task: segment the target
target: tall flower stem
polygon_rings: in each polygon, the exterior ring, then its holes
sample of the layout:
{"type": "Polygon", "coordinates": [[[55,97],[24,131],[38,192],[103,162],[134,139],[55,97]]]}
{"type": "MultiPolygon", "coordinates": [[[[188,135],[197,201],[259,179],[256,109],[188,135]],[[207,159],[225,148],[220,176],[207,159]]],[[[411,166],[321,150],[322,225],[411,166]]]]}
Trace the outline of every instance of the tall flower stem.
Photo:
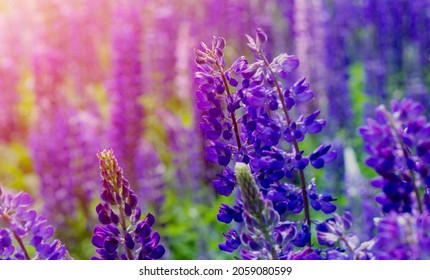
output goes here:
{"type": "MultiPolygon", "coordinates": [[[[16,232],[12,230],[13,234],[19,245],[22,251],[23,252],[26,259],[26,260],[30,260],[31,259],[21,238],[16,232]]],[[[1,213],[3,214],[0,214],[0,217],[3,217],[4,221],[9,225],[10,225],[11,220],[9,216],[5,213],[1,213]]]]}
{"type": "MultiPolygon", "coordinates": [[[[242,150],[241,149],[241,142],[239,134],[237,122],[234,112],[230,112],[231,120],[232,118],[233,128],[235,133],[236,143],[237,141],[238,151],[242,150]]],[[[227,94],[227,96],[231,96],[231,94],[227,80],[224,73],[224,69],[221,66],[217,60],[216,64],[218,68],[225,87],[227,94]]]]}
{"type": "MultiPolygon", "coordinates": [[[[391,117],[390,113],[389,113],[384,107],[383,112],[387,118],[387,119],[394,134],[402,150],[405,159],[406,161],[409,157],[407,151],[407,149],[402,139],[398,133],[394,122],[391,117]]],[[[418,205],[419,210],[422,215],[423,212],[423,208],[418,187],[416,184],[416,180],[414,172],[407,164],[409,173],[413,185],[415,194],[417,199],[418,205]]]]}
{"type": "MultiPolygon", "coordinates": [[[[279,84],[276,76],[271,69],[267,59],[261,51],[258,53],[261,59],[263,60],[264,64],[273,77],[274,81],[282,106],[283,111],[286,117],[287,125],[291,125],[291,119],[288,112],[282,92],[281,88],[279,84]]],[[[304,212],[306,223],[311,231],[311,224],[308,195],[306,188],[306,182],[304,172],[303,170],[299,170],[300,181],[302,193],[304,204],[304,212]]],[[[296,154],[300,154],[300,149],[297,140],[293,137],[293,144],[296,154]]],[[[310,247],[310,240],[308,244],[310,247]]]]}
{"type": "MultiPolygon", "coordinates": [[[[121,204],[119,202],[118,205],[120,216],[120,221],[121,227],[123,231],[123,235],[125,241],[126,239],[127,233],[127,229],[126,224],[124,210],[121,204]]],[[[131,250],[126,246],[124,246],[128,259],[130,260],[134,259],[131,250]]]]}

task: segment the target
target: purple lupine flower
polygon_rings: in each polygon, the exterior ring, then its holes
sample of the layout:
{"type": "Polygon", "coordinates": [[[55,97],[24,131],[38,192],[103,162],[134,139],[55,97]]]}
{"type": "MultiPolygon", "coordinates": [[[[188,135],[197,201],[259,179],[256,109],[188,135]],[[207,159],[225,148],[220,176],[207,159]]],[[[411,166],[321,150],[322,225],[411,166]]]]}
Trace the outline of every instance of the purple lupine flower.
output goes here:
{"type": "Polygon", "coordinates": [[[112,67],[113,71],[109,86],[111,94],[111,98],[110,127],[108,131],[109,142],[115,151],[119,160],[123,163],[124,169],[128,176],[133,187],[137,191],[139,187],[137,180],[140,167],[136,166],[137,157],[141,139],[144,131],[143,125],[144,109],[139,100],[144,94],[144,84],[142,75],[141,50],[141,26],[140,17],[137,11],[132,6],[131,1],[127,1],[125,5],[119,4],[115,10],[114,19],[114,24],[112,28],[112,67]]]}
{"type": "Polygon", "coordinates": [[[308,195],[310,200],[310,204],[314,210],[319,211],[317,210],[321,210],[323,213],[328,214],[332,213],[336,211],[336,207],[332,202],[336,200],[335,198],[328,194],[318,194],[316,189],[315,180],[316,179],[312,179],[309,184],[308,189],[308,195]]]}
{"type": "Polygon", "coordinates": [[[418,50],[417,57],[417,64],[413,63],[415,67],[420,69],[421,73],[428,73],[430,67],[429,63],[430,45],[430,36],[426,31],[430,26],[430,17],[428,12],[430,9],[430,3],[427,1],[413,1],[411,2],[406,2],[409,6],[409,25],[408,29],[411,41],[413,42],[413,46],[417,46],[416,50],[418,50]]]}
{"type": "Polygon", "coordinates": [[[366,40],[364,64],[365,74],[365,90],[366,94],[374,99],[374,103],[379,104],[383,102],[387,99],[388,95],[386,84],[388,73],[388,69],[384,66],[388,63],[383,55],[387,50],[386,46],[383,45],[387,36],[385,28],[389,26],[386,22],[389,15],[388,11],[384,10],[383,9],[382,5],[385,5],[388,1],[382,1],[369,0],[364,8],[364,14],[367,20],[371,34],[372,34],[371,40],[366,40]]]}
{"type": "MultiPolygon", "coordinates": [[[[329,151],[330,145],[318,147],[310,156],[305,156],[299,147],[299,142],[303,140],[306,134],[317,134],[325,127],[325,121],[321,119],[316,119],[319,114],[319,110],[307,116],[300,116],[295,120],[291,119],[289,111],[296,105],[309,101],[315,96],[304,79],[292,84],[288,82],[288,75],[298,67],[299,63],[296,57],[283,53],[272,60],[271,64],[265,57],[263,49],[265,36],[259,36],[263,31],[258,30],[256,40],[248,37],[250,49],[258,56],[254,64],[248,65],[247,69],[257,69],[242,90],[245,94],[248,92],[252,93],[256,90],[271,93],[267,95],[271,101],[281,105],[283,114],[279,114],[277,106],[269,106],[270,112],[265,114],[262,106],[257,110],[244,102],[248,112],[244,116],[245,127],[252,136],[248,142],[256,144],[256,155],[250,154],[250,163],[254,171],[262,172],[258,177],[261,182],[269,178],[280,180],[284,177],[291,178],[291,174],[294,170],[298,171],[301,181],[301,192],[307,223],[310,228],[307,192],[303,170],[308,166],[309,161],[317,168],[322,167],[325,162],[329,163],[335,159],[335,154],[329,151]],[[265,127],[269,126],[273,130],[279,129],[283,130],[284,139],[292,144],[293,154],[271,148],[272,152],[269,152],[271,146],[278,145],[278,140],[273,132],[269,138],[265,137],[265,133],[259,134],[252,124],[256,122],[260,123],[265,127]],[[278,163],[268,168],[267,162],[278,163]],[[285,85],[278,81],[278,77],[285,80],[285,85]],[[261,90],[261,86],[265,87],[265,90],[261,90]],[[263,155],[270,157],[261,157],[263,155]]],[[[248,72],[246,69],[243,73],[248,72]]],[[[267,132],[266,128],[263,132],[267,132]]]]}
{"type": "Polygon", "coordinates": [[[430,239],[428,235],[429,225],[429,215],[427,210],[423,214],[415,213],[399,213],[391,212],[377,221],[377,234],[373,241],[372,251],[376,258],[377,259],[410,259],[414,260],[419,259],[428,259],[429,257],[430,239]]]}
{"type": "MultiPolygon", "coordinates": [[[[157,92],[161,100],[167,100],[176,95],[177,90],[174,86],[176,75],[176,70],[174,66],[179,58],[176,55],[179,38],[178,28],[183,20],[184,13],[176,13],[177,9],[181,9],[183,7],[177,7],[177,3],[170,1],[150,4],[148,3],[144,4],[146,10],[151,8],[151,17],[149,22],[142,16],[143,25],[145,23],[145,31],[142,35],[145,43],[142,54],[144,58],[143,68],[146,73],[151,73],[151,77],[141,86],[145,86],[145,92],[157,92]]],[[[134,10],[136,3],[131,1],[134,10]]]]}
{"type": "MultiPolygon", "coordinates": [[[[365,41],[367,49],[365,51],[366,59],[365,63],[366,77],[366,93],[372,97],[372,102],[377,104],[385,102],[389,96],[388,91],[389,87],[396,89],[403,89],[409,78],[409,73],[414,72],[420,72],[425,73],[428,69],[428,54],[429,49],[428,44],[430,36],[426,33],[422,33],[429,25],[428,8],[430,7],[427,1],[419,1],[407,2],[399,0],[391,1],[379,1],[371,0],[366,2],[365,15],[367,19],[366,26],[368,37],[365,41]],[[404,36],[396,36],[400,30],[404,36]]],[[[420,73],[419,77],[421,80],[424,76],[420,73]]]]}
{"type": "Polygon", "coordinates": [[[219,244],[219,249],[223,251],[225,251],[231,253],[238,249],[241,244],[242,244],[239,233],[235,230],[230,228],[228,233],[223,233],[224,236],[226,240],[224,243],[219,244]]]}
{"type": "MultiPolygon", "coordinates": [[[[96,186],[93,182],[93,178],[97,173],[95,166],[96,160],[89,156],[98,146],[97,137],[98,119],[88,113],[81,112],[67,104],[60,107],[53,107],[43,112],[51,114],[48,119],[39,117],[36,122],[30,134],[30,148],[35,170],[40,179],[40,193],[42,197],[50,197],[44,202],[43,212],[49,222],[55,225],[70,227],[77,217],[78,208],[89,217],[89,211],[88,207],[95,195],[96,186]]],[[[88,220],[88,226],[92,223],[88,220]]]]}
{"type": "MultiPolygon", "coordinates": [[[[283,36],[277,38],[285,38],[284,42],[281,43],[286,44],[286,45],[288,49],[294,49],[294,40],[291,40],[291,38],[295,38],[295,33],[296,29],[295,26],[296,22],[295,9],[296,4],[295,1],[287,0],[277,0],[277,7],[282,13],[283,18],[285,22],[283,25],[285,24],[287,27],[285,31],[285,35],[281,35],[283,36]]],[[[276,24],[274,28],[279,28],[276,24]]]]}
{"type": "Polygon", "coordinates": [[[423,210],[423,203],[428,207],[429,201],[428,197],[430,180],[429,172],[430,156],[428,149],[430,145],[430,125],[422,114],[423,105],[410,99],[404,99],[400,101],[392,101],[390,113],[384,106],[379,106],[376,110],[376,120],[368,119],[366,126],[361,127],[359,131],[365,143],[366,152],[371,155],[366,159],[366,164],[374,169],[381,176],[372,180],[372,186],[380,189],[384,192],[377,196],[377,202],[381,204],[383,212],[388,213],[393,210],[399,212],[411,212],[417,208],[422,214],[423,210]],[[424,198],[420,198],[420,186],[425,186],[424,198]]]}
{"type": "Polygon", "coordinates": [[[351,226],[351,215],[348,211],[342,216],[335,213],[333,217],[326,220],[320,223],[316,226],[316,236],[319,244],[328,247],[323,250],[319,249],[314,252],[318,254],[318,259],[331,260],[347,260],[351,259],[360,260],[368,260],[375,259],[375,255],[372,251],[374,244],[374,240],[363,242],[361,242],[357,234],[350,230],[351,226]]]}
{"type": "Polygon", "coordinates": [[[136,166],[138,166],[142,169],[139,173],[138,182],[140,186],[139,190],[140,204],[140,208],[146,207],[149,205],[153,205],[157,214],[160,210],[164,201],[163,189],[165,185],[165,181],[164,176],[166,167],[161,161],[158,153],[154,146],[147,141],[142,141],[141,145],[139,148],[139,153],[136,159],[137,161],[136,166]]]}
{"type": "Polygon", "coordinates": [[[206,155],[207,160],[225,167],[224,175],[219,175],[220,179],[213,183],[215,188],[222,190],[222,194],[228,196],[233,192],[234,185],[228,184],[232,187],[225,187],[226,184],[221,183],[227,179],[231,182],[233,180],[225,175],[232,174],[227,167],[232,157],[232,150],[237,154],[241,149],[241,142],[238,125],[235,114],[237,100],[233,100],[233,96],[230,91],[228,83],[235,88],[238,84],[231,72],[224,71],[225,63],[223,53],[225,46],[225,41],[223,38],[213,37],[211,49],[202,42],[203,51],[196,49],[196,62],[199,70],[196,74],[194,82],[199,86],[200,90],[196,92],[197,102],[197,107],[206,113],[202,116],[203,121],[199,125],[206,138],[211,141],[211,145],[206,147],[206,155]],[[225,97],[229,107],[227,115],[223,111],[223,101],[225,97]]]}
{"type": "MultiPolygon", "coordinates": [[[[300,1],[294,1],[294,9],[295,7],[294,18],[295,52],[301,59],[304,63],[300,70],[298,70],[301,76],[306,75],[317,92],[324,98],[326,94],[325,89],[326,85],[325,85],[327,69],[327,64],[323,58],[326,56],[326,50],[325,45],[327,33],[329,33],[326,22],[327,14],[327,10],[324,4],[324,1],[318,0],[307,3],[299,0],[300,1]]],[[[314,108],[304,108],[300,106],[302,111],[306,112],[314,108]]],[[[308,106],[314,106],[311,102],[308,106]]]]}
{"type": "Polygon", "coordinates": [[[0,219],[2,227],[0,227],[0,259],[6,259],[27,260],[31,259],[48,260],[71,259],[66,247],[57,240],[53,240],[54,228],[47,224],[47,220],[33,209],[31,207],[33,203],[32,198],[27,193],[21,192],[15,195],[5,192],[0,186],[0,219]],[[30,256],[28,246],[34,247],[35,251],[33,258],[30,256]]]}
{"type": "Polygon", "coordinates": [[[326,53],[326,60],[327,72],[325,78],[325,86],[327,97],[327,107],[330,118],[329,133],[333,136],[338,130],[342,129],[346,131],[347,135],[351,137],[353,133],[353,113],[349,87],[349,71],[350,59],[348,50],[350,37],[354,32],[350,22],[353,17],[350,13],[352,4],[351,1],[342,0],[330,5],[326,3],[327,9],[330,17],[326,23],[327,30],[332,30],[326,33],[325,45],[326,53]]]}
{"type": "MultiPolygon", "coordinates": [[[[408,80],[406,85],[405,86],[405,97],[410,98],[420,103],[424,106],[423,114],[425,114],[428,118],[430,115],[430,105],[428,101],[428,97],[430,93],[425,84],[419,76],[421,76],[419,74],[413,71],[410,71],[411,75],[411,76],[408,80]]],[[[411,67],[413,65],[415,68],[416,62],[413,63],[411,63],[411,67]]]]}
{"type": "Polygon", "coordinates": [[[138,205],[138,198],[123,175],[123,172],[116,159],[112,150],[104,150],[98,153],[100,164],[102,183],[101,202],[97,205],[96,210],[100,224],[94,228],[94,234],[92,238],[92,243],[97,249],[98,257],[92,257],[92,259],[106,259],[110,260],[119,259],[126,260],[141,259],[161,259],[165,252],[164,246],[160,244],[160,234],[152,229],[155,222],[155,217],[150,213],[141,221],[141,211],[138,205]]]}
{"type": "Polygon", "coordinates": [[[319,244],[324,246],[333,247],[339,242],[343,243],[343,247],[350,249],[353,253],[358,246],[358,237],[354,234],[346,234],[346,232],[351,226],[351,214],[348,212],[346,212],[343,217],[339,216],[336,212],[333,216],[333,218],[330,218],[321,223],[317,225],[316,229],[317,235],[316,233],[317,239],[319,244]]]}
{"type": "Polygon", "coordinates": [[[209,36],[215,32],[221,32],[222,37],[231,39],[232,44],[240,48],[246,43],[244,38],[237,35],[242,34],[247,34],[259,26],[269,27],[271,24],[271,20],[267,18],[266,13],[262,11],[271,5],[264,5],[265,3],[260,1],[252,2],[244,0],[208,0],[203,7],[204,11],[203,10],[204,17],[200,25],[206,27],[199,31],[200,36],[209,36]]]}
{"type": "Polygon", "coordinates": [[[232,222],[233,220],[239,223],[243,221],[243,217],[242,216],[243,210],[241,207],[237,206],[233,206],[233,207],[224,203],[223,202],[219,209],[219,213],[217,216],[218,220],[220,221],[228,224],[232,222]]]}
{"type": "Polygon", "coordinates": [[[167,136],[168,146],[171,150],[173,166],[175,166],[175,185],[177,188],[182,190],[181,193],[185,193],[187,189],[192,191],[197,195],[198,191],[201,187],[200,178],[202,170],[201,166],[201,162],[199,158],[200,148],[200,144],[199,140],[200,136],[194,127],[189,127],[182,122],[180,118],[167,111],[163,110],[156,113],[163,121],[167,136]]]}
{"type": "MultiPolygon", "coordinates": [[[[325,126],[325,120],[318,118],[320,111],[293,119],[291,110],[297,104],[301,104],[313,99],[314,94],[303,78],[294,84],[289,81],[289,75],[297,69],[299,62],[295,56],[282,53],[269,62],[263,50],[268,38],[262,30],[258,29],[255,39],[247,35],[248,46],[255,56],[255,62],[251,63],[244,57],[240,57],[226,70],[224,57],[225,39],[214,37],[210,48],[202,42],[202,50],[196,50],[196,61],[199,70],[196,74],[195,83],[200,87],[196,93],[198,109],[205,111],[200,126],[210,144],[206,149],[207,160],[224,167],[223,173],[217,175],[218,179],[213,181],[213,185],[220,194],[227,196],[232,194],[237,184],[234,172],[229,166],[232,161],[249,164],[252,173],[257,180],[264,199],[269,199],[273,207],[280,215],[288,211],[297,214],[305,210],[304,226],[302,220],[296,223],[303,229],[297,233],[298,238],[292,243],[296,246],[310,245],[311,222],[309,212],[309,195],[303,170],[311,163],[314,167],[319,168],[334,160],[336,156],[330,149],[331,145],[321,145],[308,156],[299,146],[299,142],[303,141],[306,135],[319,133],[325,126]],[[283,179],[291,180],[296,172],[300,176],[300,187],[290,184],[284,184],[283,179]],[[285,150],[285,141],[289,143],[290,149],[285,150]]],[[[328,195],[318,195],[315,190],[312,196],[315,208],[328,213],[335,211],[335,206],[331,203],[334,199],[328,195]]],[[[221,207],[218,217],[221,221],[229,223],[233,220],[231,209],[238,213],[241,205],[221,207]]]]}
{"type": "MultiPolygon", "coordinates": [[[[104,9],[102,1],[91,1],[77,7],[73,5],[68,5],[69,12],[62,17],[63,24],[67,25],[67,32],[62,36],[67,36],[70,43],[67,50],[68,60],[68,72],[71,76],[75,92],[79,92],[83,103],[91,110],[90,106],[97,107],[97,104],[92,104],[93,102],[91,95],[92,92],[86,89],[87,85],[99,82],[105,77],[105,68],[101,64],[100,57],[97,52],[98,41],[103,36],[107,36],[106,32],[107,28],[100,30],[99,24],[102,24],[100,17],[95,19],[95,14],[100,13],[104,9]],[[93,34],[99,34],[96,36],[93,34]]],[[[56,33],[57,37],[62,35],[56,33]]]]}

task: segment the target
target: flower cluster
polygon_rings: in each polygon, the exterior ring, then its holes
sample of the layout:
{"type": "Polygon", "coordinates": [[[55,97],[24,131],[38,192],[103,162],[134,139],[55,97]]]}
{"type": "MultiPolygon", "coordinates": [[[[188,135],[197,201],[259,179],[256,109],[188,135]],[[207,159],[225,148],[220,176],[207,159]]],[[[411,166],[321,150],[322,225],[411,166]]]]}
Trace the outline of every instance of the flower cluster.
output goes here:
{"type": "Polygon", "coordinates": [[[367,125],[360,128],[360,132],[365,142],[365,148],[369,155],[366,159],[366,164],[374,169],[380,176],[372,180],[370,184],[383,191],[376,196],[376,200],[382,207],[383,217],[376,219],[376,235],[371,241],[370,251],[375,259],[424,259],[428,258],[429,239],[427,234],[430,197],[429,189],[430,179],[429,167],[430,125],[423,114],[423,104],[407,98],[399,101],[394,100],[391,105],[391,111],[388,111],[384,105],[379,106],[375,112],[376,119],[367,119],[367,125]]]}
{"type": "Polygon", "coordinates": [[[428,233],[430,224],[429,223],[429,216],[428,212],[421,215],[413,215],[409,213],[400,213],[390,212],[389,214],[382,218],[377,222],[377,235],[373,241],[374,243],[372,250],[376,259],[408,259],[412,260],[425,259],[429,259],[430,239],[428,233]]]}
{"type": "Polygon", "coordinates": [[[382,209],[386,214],[391,211],[402,212],[411,212],[417,208],[422,214],[423,210],[423,203],[430,210],[430,173],[429,169],[430,165],[430,125],[423,114],[423,105],[410,99],[404,99],[399,102],[393,100],[390,113],[382,104],[376,110],[376,119],[368,119],[366,126],[361,127],[359,131],[365,142],[365,150],[370,155],[366,160],[366,164],[374,169],[381,176],[372,180],[372,185],[383,192],[377,196],[377,202],[382,205],[382,209]],[[420,198],[421,186],[424,186],[424,197],[420,198]]]}
{"type": "Polygon", "coordinates": [[[48,260],[71,259],[65,246],[58,240],[52,240],[54,233],[54,228],[47,224],[47,220],[33,209],[30,208],[32,204],[32,199],[27,193],[21,192],[15,195],[6,193],[0,187],[0,259],[6,259],[27,260],[31,259],[48,260]],[[27,245],[34,247],[35,251],[34,256],[31,257],[27,245]]]}
{"type": "MultiPolygon", "coordinates": [[[[300,247],[310,244],[311,223],[310,206],[327,214],[335,211],[334,199],[330,195],[318,193],[313,179],[307,184],[303,170],[310,165],[319,169],[336,158],[336,152],[330,151],[331,145],[322,145],[309,154],[300,149],[299,143],[303,141],[307,134],[317,134],[325,127],[326,121],[318,118],[320,109],[308,115],[301,115],[293,120],[291,111],[296,105],[311,101],[315,95],[304,78],[292,84],[289,80],[290,74],[296,70],[300,61],[294,56],[282,53],[269,62],[264,53],[263,47],[267,41],[267,35],[258,28],[255,39],[247,35],[248,46],[256,58],[252,64],[242,55],[227,69],[223,52],[226,46],[225,39],[213,36],[211,47],[201,43],[202,49],[196,49],[196,61],[198,69],[195,76],[195,83],[200,87],[196,94],[198,108],[204,112],[200,127],[210,144],[206,149],[207,160],[225,167],[223,171],[212,184],[221,195],[230,196],[237,185],[235,173],[229,166],[231,161],[249,164],[253,176],[257,179],[263,198],[270,201],[279,216],[288,213],[298,214],[304,211],[305,219],[296,223],[301,229],[297,234],[298,238],[293,244],[300,247]],[[299,178],[299,188],[294,183],[295,175],[299,178]]],[[[244,215],[243,205],[239,203],[235,206],[222,205],[218,217],[220,221],[229,223],[233,220],[241,222],[244,215]]],[[[238,248],[238,234],[232,229],[226,235],[227,241],[219,247],[228,252],[238,248]]]]}
{"type": "MultiPolygon", "coordinates": [[[[97,134],[99,127],[99,119],[68,104],[63,106],[50,108],[50,116],[48,120],[40,116],[34,126],[30,136],[30,149],[35,171],[40,178],[40,185],[39,192],[41,196],[51,198],[44,202],[43,213],[50,223],[56,226],[72,227],[73,223],[77,221],[78,211],[89,217],[89,206],[96,193],[97,185],[94,181],[94,177],[97,176],[97,160],[90,156],[99,144],[97,134]]],[[[74,240],[74,236],[70,235],[65,231],[61,233],[62,240],[69,239],[74,240]]],[[[87,227],[90,228],[91,219],[87,219],[87,227]]]]}
{"type": "Polygon", "coordinates": [[[165,254],[165,249],[163,245],[159,244],[160,238],[160,234],[151,228],[155,222],[155,217],[150,213],[141,221],[141,211],[138,206],[138,199],[134,192],[130,187],[129,182],[125,179],[112,150],[104,150],[98,153],[98,157],[100,161],[100,165],[103,189],[101,195],[102,202],[97,205],[96,210],[101,225],[97,225],[94,229],[94,233],[92,240],[93,245],[97,248],[98,257],[93,257],[93,259],[106,259],[110,260],[115,259],[129,260],[138,259],[159,259],[165,254]]]}
{"type": "Polygon", "coordinates": [[[373,244],[372,242],[364,242],[360,244],[359,238],[355,233],[347,232],[351,227],[351,222],[352,218],[350,213],[346,212],[342,217],[335,213],[334,216],[321,223],[316,226],[316,236],[319,244],[330,248],[332,249],[327,250],[321,254],[321,258],[330,259],[372,259],[373,255],[370,250],[373,244]],[[339,243],[341,247],[336,247],[339,243]]]}

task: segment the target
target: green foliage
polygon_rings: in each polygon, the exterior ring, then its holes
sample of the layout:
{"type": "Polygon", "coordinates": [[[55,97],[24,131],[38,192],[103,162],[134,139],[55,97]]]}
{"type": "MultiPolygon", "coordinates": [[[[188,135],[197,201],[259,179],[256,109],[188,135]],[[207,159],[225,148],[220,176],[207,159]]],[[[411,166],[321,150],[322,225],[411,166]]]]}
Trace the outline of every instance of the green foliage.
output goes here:
{"type": "MultiPolygon", "coordinates": [[[[364,80],[365,74],[364,67],[363,63],[358,62],[351,65],[350,70],[350,75],[349,86],[351,94],[352,103],[354,115],[354,127],[358,128],[364,124],[364,109],[368,101],[370,101],[365,93],[364,88],[364,80]]],[[[362,138],[358,136],[358,131],[357,133],[357,137],[348,140],[347,144],[351,146],[356,152],[357,158],[361,172],[365,177],[370,178],[377,176],[373,169],[367,167],[364,163],[365,154],[363,150],[364,144],[362,138]]]]}
{"type": "Polygon", "coordinates": [[[32,163],[29,152],[27,147],[17,142],[13,142],[8,144],[0,144],[0,158],[2,159],[0,162],[0,181],[2,185],[13,189],[25,191],[33,195],[37,193],[38,182],[38,178],[32,171],[32,163]]]}
{"type": "MultiPolygon", "coordinates": [[[[222,232],[228,231],[228,226],[217,221],[216,216],[218,212],[217,206],[223,201],[233,200],[231,198],[219,197],[211,202],[207,201],[200,203],[196,203],[196,194],[190,191],[183,193],[179,189],[170,188],[165,191],[166,198],[161,213],[157,218],[157,222],[155,227],[163,238],[168,251],[168,259],[226,259],[231,258],[231,255],[218,250],[218,243],[222,242],[223,237],[222,232]]],[[[204,194],[209,195],[206,185],[198,196],[203,197],[204,194]]]]}

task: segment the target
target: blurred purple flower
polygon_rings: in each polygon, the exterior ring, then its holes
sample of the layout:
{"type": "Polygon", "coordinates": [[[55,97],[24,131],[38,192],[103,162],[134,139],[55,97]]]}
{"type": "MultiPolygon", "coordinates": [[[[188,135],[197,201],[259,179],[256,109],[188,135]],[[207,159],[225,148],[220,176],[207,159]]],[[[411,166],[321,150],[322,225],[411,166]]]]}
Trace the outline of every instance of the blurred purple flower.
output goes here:
{"type": "Polygon", "coordinates": [[[98,149],[98,133],[99,127],[98,119],[88,113],[79,111],[67,104],[60,107],[54,107],[50,109],[50,117],[46,119],[39,116],[31,131],[30,138],[30,148],[35,170],[40,179],[40,193],[42,197],[49,198],[45,200],[43,212],[51,223],[68,227],[72,226],[69,222],[75,220],[78,208],[89,216],[88,206],[95,195],[96,184],[94,184],[93,177],[97,174],[96,161],[91,155],[98,149]]]}
{"type": "Polygon", "coordinates": [[[399,212],[412,212],[415,207],[423,213],[423,202],[428,207],[427,195],[429,191],[430,177],[429,171],[430,159],[428,149],[430,145],[430,125],[423,114],[423,105],[410,99],[404,99],[400,101],[393,101],[391,105],[391,113],[382,105],[375,110],[376,119],[368,119],[366,126],[361,127],[359,131],[365,143],[366,152],[370,154],[366,159],[366,164],[374,169],[381,176],[373,179],[371,183],[374,187],[379,188],[384,192],[377,197],[378,203],[382,204],[384,213],[388,213],[392,210],[399,212]],[[420,196],[420,177],[425,187],[424,202],[420,196]]]}
{"type": "Polygon", "coordinates": [[[115,10],[112,29],[112,75],[109,85],[109,89],[111,101],[110,116],[110,126],[108,129],[108,137],[110,145],[115,151],[119,160],[123,163],[124,169],[128,176],[135,191],[139,190],[138,179],[138,171],[140,168],[135,165],[137,160],[138,152],[144,130],[143,122],[144,114],[144,108],[139,99],[144,95],[144,86],[141,57],[142,27],[141,19],[137,10],[133,8],[130,0],[124,5],[118,4],[115,10]]]}

